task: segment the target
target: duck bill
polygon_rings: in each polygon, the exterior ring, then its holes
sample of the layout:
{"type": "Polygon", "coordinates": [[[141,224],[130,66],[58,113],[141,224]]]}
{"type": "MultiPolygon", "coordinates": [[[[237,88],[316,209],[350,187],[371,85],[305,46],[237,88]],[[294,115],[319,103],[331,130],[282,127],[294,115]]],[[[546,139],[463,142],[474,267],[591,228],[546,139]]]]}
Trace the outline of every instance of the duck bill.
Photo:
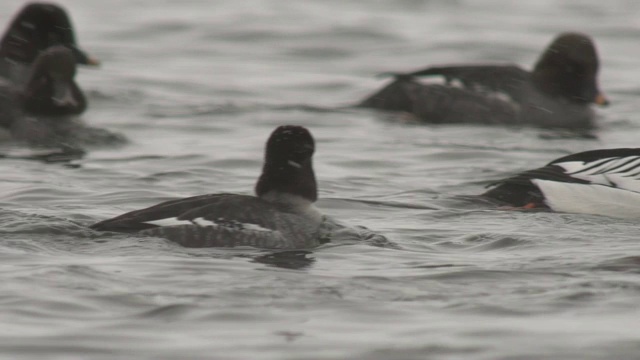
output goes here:
{"type": "Polygon", "coordinates": [[[100,66],[101,63],[100,62],[98,59],[91,56],[87,55],[87,60],[86,65],[95,66],[100,66]]]}
{"type": "Polygon", "coordinates": [[[76,62],[83,65],[95,66],[99,66],[100,65],[100,61],[96,58],[91,56],[77,47],[73,45],[72,50],[76,59],[76,62]]]}
{"type": "Polygon", "coordinates": [[[608,106],[610,102],[609,101],[604,94],[600,93],[598,93],[595,97],[593,101],[596,104],[600,106],[608,106]]]}
{"type": "Polygon", "coordinates": [[[51,99],[56,106],[63,107],[74,107],[78,106],[78,103],[74,97],[72,88],[69,82],[59,81],[54,81],[52,85],[53,93],[51,99]]]}

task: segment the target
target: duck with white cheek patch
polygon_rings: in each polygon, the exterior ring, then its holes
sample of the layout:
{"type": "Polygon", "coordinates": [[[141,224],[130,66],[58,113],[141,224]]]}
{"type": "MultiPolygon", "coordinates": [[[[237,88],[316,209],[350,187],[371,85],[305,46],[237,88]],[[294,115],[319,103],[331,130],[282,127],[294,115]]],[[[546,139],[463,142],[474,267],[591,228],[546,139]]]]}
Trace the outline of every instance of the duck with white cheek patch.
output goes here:
{"type": "Polygon", "coordinates": [[[321,229],[325,217],[312,205],[317,199],[317,186],[312,164],[312,158],[315,147],[313,137],[305,127],[288,125],[276,128],[267,141],[263,169],[255,188],[256,196],[231,194],[210,194],[169,201],[144,209],[130,212],[92,225],[92,230],[126,232],[166,238],[187,247],[221,247],[250,246],[267,249],[306,249],[316,247],[325,241],[321,229]]]}

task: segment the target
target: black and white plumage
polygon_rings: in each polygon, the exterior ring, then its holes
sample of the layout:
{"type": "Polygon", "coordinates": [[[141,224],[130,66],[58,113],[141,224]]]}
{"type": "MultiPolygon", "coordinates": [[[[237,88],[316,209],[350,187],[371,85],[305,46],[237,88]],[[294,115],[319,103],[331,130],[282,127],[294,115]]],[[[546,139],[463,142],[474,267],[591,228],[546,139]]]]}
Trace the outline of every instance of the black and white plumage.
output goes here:
{"type": "Polygon", "coordinates": [[[251,246],[270,249],[301,249],[315,247],[321,243],[320,232],[323,217],[313,205],[317,198],[317,187],[311,159],[315,149],[313,137],[306,128],[298,126],[280,126],[274,130],[267,142],[263,170],[255,188],[256,196],[229,194],[210,194],[169,201],[144,209],[130,212],[120,216],[94,224],[90,228],[103,231],[134,232],[145,235],[163,237],[188,247],[218,247],[251,246]]]}
{"type": "Polygon", "coordinates": [[[528,208],[547,208],[558,212],[583,213],[626,218],[640,218],[640,148],[618,148],[587,151],[566,156],[555,160],[543,167],[527,171],[492,184],[493,188],[481,195],[514,206],[528,208]]]}
{"type": "Polygon", "coordinates": [[[23,70],[33,63],[41,52],[52,46],[63,46],[70,49],[77,64],[96,65],[100,63],[78,47],[73,27],[65,9],[53,3],[27,3],[17,14],[9,24],[7,29],[0,40],[0,76],[7,78],[19,84],[23,81],[23,70]]]}
{"type": "Polygon", "coordinates": [[[552,128],[587,129],[593,127],[594,113],[589,104],[607,105],[608,101],[600,91],[597,84],[599,61],[595,46],[589,36],[577,33],[563,33],[558,36],[541,55],[531,72],[516,65],[451,65],[428,68],[405,74],[395,74],[395,80],[361,102],[358,106],[384,110],[410,112],[425,123],[461,123],[525,125],[552,128]],[[419,82],[419,77],[441,77],[445,79],[445,84],[419,82]]]}

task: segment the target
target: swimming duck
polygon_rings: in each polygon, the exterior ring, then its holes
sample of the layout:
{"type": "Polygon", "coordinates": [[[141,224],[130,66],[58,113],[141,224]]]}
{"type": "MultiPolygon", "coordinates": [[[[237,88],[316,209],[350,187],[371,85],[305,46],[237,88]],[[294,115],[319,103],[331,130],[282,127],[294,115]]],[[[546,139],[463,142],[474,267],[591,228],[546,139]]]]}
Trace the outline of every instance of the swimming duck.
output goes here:
{"type": "Polygon", "coordinates": [[[120,145],[126,142],[126,138],[120,134],[114,133],[107,130],[88,126],[77,116],[81,114],[87,109],[87,101],[82,91],[74,79],[77,66],[73,51],[65,46],[58,45],[50,47],[40,52],[37,58],[29,67],[24,81],[20,84],[0,78],[0,141],[14,141],[23,142],[30,146],[59,148],[65,153],[68,148],[76,149],[74,153],[85,153],[81,148],[88,146],[120,145]]]}
{"type": "Polygon", "coordinates": [[[492,188],[481,196],[512,206],[528,209],[540,208],[560,212],[592,214],[626,218],[640,218],[640,148],[618,148],[587,151],[562,157],[552,161],[543,167],[523,172],[490,185],[492,188]]]}
{"type": "MultiPolygon", "coordinates": [[[[7,80],[0,79],[0,99],[4,100],[0,106],[0,110],[17,114],[21,112],[32,115],[47,115],[56,116],[81,114],[86,108],[86,100],[82,92],[74,80],[76,70],[76,66],[72,52],[68,48],[61,46],[54,46],[40,53],[36,60],[30,68],[30,73],[24,86],[20,87],[7,80]]],[[[0,122],[8,127],[15,119],[4,117],[0,122]]]]}
{"type": "Polygon", "coordinates": [[[91,229],[103,231],[128,232],[166,238],[187,247],[219,247],[248,246],[270,249],[301,249],[315,247],[321,243],[319,232],[323,217],[313,204],[317,199],[317,187],[312,162],[315,145],[311,134],[305,127],[288,125],[276,128],[267,141],[263,169],[255,187],[256,196],[223,193],[203,195],[168,201],[145,209],[133,211],[92,225],[91,229]]]}
{"type": "Polygon", "coordinates": [[[357,106],[384,110],[410,112],[422,121],[430,123],[461,123],[526,125],[549,128],[586,129],[594,127],[594,115],[591,103],[604,106],[610,103],[598,88],[597,79],[599,64],[596,48],[591,38],[585,34],[569,32],[557,36],[539,58],[532,71],[528,71],[516,65],[455,65],[432,67],[405,74],[393,74],[396,80],[364,100],[357,106]],[[430,77],[439,76],[445,79],[444,84],[418,82],[418,77],[430,77]]]}
{"type": "Polygon", "coordinates": [[[72,51],[62,46],[53,46],[41,52],[31,67],[31,73],[21,95],[23,100],[23,108],[25,112],[34,115],[44,115],[53,116],[76,115],[82,113],[86,108],[86,100],[81,90],[75,81],[76,67],[72,51]]]}
{"type": "Polygon", "coordinates": [[[21,84],[24,73],[31,63],[35,61],[41,51],[53,46],[60,45],[70,48],[77,63],[89,65],[98,65],[99,61],[93,58],[79,48],[76,41],[72,24],[65,10],[56,4],[48,3],[29,3],[22,8],[10,23],[0,42],[0,76],[8,78],[17,83],[21,84]]]}

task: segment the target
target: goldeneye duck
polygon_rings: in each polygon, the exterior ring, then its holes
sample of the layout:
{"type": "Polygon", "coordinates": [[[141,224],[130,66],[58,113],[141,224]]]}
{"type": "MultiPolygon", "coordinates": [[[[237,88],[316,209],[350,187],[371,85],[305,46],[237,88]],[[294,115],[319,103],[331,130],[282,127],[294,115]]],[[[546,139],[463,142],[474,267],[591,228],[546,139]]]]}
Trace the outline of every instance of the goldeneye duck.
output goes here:
{"type": "Polygon", "coordinates": [[[21,82],[21,67],[27,66],[36,60],[40,52],[50,47],[58,45],[64,46],[70,49],[76,62],[80,64],[91,65],[98,65],[99,61],[89,55],[78,47],[75,37],[74,30],[68,15],[62,7],[51,3],[29,3],[23,7],[11,22],[0,42],[0,75],[13,81],[21,82]]]}
{"type": "Polygon", "coordinates": [[[220,247],[249,246],[268,249],[302,249],[314,247],[324,242],[319,235],[323,217],[313,204],[317,199],[317,186],[312,164],[312,156],[314,152],[314,139],[305,127],[288,125],[276,128],[267,141],[263,169],[255,187],[256,196],[229,194],[210,194],[168,201],[145,209],[133,211],[92,225],[92,229],[101,231],[132,232],[144,235],[163,237],[187,247],[220,247]]]}
{"type": "Polygon", "coordinates": [[[76,65],[71,50],[61,46],[56,46],[43,51],[38,57],[31,67],[29,77],[24,86],[20,87],[7,80],[0,79],[0,126],[9,130],[15,138],[27,139],[35,136],[43,130],[42,126],[32,126],[38,123],[38,119],[29,116],[63,116],[81,114],[86,108],[86,100],[82,92],[74,80],[76,65]]]}
{"type": "Polygon", "coordinates": [[[32,146],[57,147],[67,154],[66,148],[75,148],[80,152],[84,152],[80,147],[91,146],[118,145],[127,142],[125,137],[107,130],[88,126],[77,116],[87,109],[87,101],[82,91],[74,79],[77,67],[72,50],[62,46],[53,46],[41,52],[29,69],[29,75],[23,85],[16,84],[6,79],[0,79],[0,141],[10,141],[15,140],[32,146]]]}
{"type": "Polygon", "coordinates": [[[61,46],[54,46],[40,53],[31,67],[31,72],[27,82],[21,94],[24,112],[34,115],[59,116],[76,115],[84,112],[87,106],[85,96],[75,81],[76,67],[73,54],[68,48],[61,46]]]}
{"type": "Polygon", "coordinates": [[[583,129],[593,127],[594,113],[589,105],[593,103],[602,106],[608,105],[608,101],[598,88],[597,79],[599,64],[596,48],[591,38],[584,34],[570,32],[558,35],[539,58],[532,71],[528,71],[516,65],[459,65],[431,67],[406,74],[395,74],[396,80],[364,100],[357,106],[384,110],[410,112],[425,123],[465,123],[526,125],[553,128],[583,129]],[[444,84],[418,82],[417,78],[439,76],[445,79],[444,84]]]}
{"type": "Polygon", "coordinates": [[[540,168],[529,170],[490,185],[492,188],[481,196],[496,200],[504,204],[527,209],[540,208],[560,212],[592,214],[626,218],[640,218],[640,148],[618,148],[587,151],[566,156],[559,158],[540,168]]]}

